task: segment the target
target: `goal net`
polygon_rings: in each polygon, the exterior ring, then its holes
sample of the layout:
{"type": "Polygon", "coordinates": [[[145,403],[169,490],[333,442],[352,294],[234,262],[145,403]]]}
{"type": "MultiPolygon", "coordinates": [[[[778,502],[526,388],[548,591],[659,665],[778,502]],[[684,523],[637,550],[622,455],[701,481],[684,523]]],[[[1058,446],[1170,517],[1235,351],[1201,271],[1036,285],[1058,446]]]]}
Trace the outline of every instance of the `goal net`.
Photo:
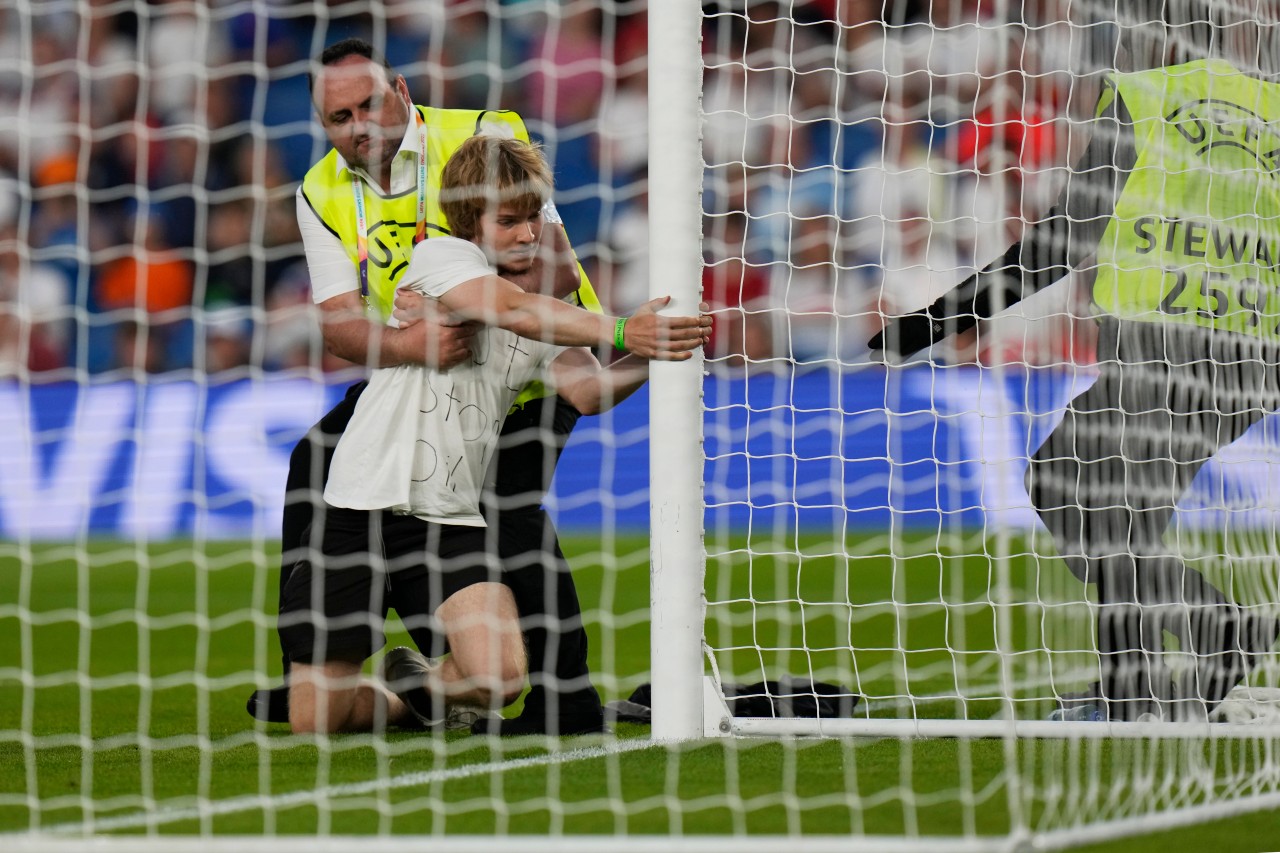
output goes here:
{"type": "MultiPolygon", "coordinates": [[[[1253,189],[1250,205],[1231,211],[1158,208],[1142,233],[1170,259],[1199,253],[1154,301],[1190,335],[1218,319],[1258,349],[1193,351],[1200,370],[1148,419],[1110,422],[1147,443],[1092,432],[1056,459],[1077,459],[1096,440],[1123,480],[1130,452],[1196,453],[1169,437],[1204,426],[1217,387],[1238,406],[1198,465],[1184,456],[1167,492],[1102,498],[1104,555],[1172,564],[1178,594],[1107,598],[1044,522],[1028,489],[1027,467],[1103,370],[1092,252],[1056,283],[1006,310],[998,287],[989,320],[885,366],[867,344],[884,326],[889,350],[905,346],[894,320],[928,306],[1041,227],[1093,138],[1110,74],[1224,57],[1276,91],[1277,9],[1263,0],[1024,2],[1020,0],[357,0],[54,0],[0,4],[0,476],[0,844],[7,849],[396,849],[407,842],[442,849],[720,850],[1060,848],[1234,815],[1241,838],[1258,839],[1280,812],[1280,663],[1270,620],[1279,618],[1272,384],[1238,365],[1266,361],[1279,247],[1276,105],[1211,94],[1182,127],[1240,142],[1213,181],[1253,189]],[[693,361],[652,366],[648,388],[573,429],[546,498],[582,604],[591,680],[610,709],[605,735],[519,738],[397,730],[307,737],[245,713],[246,699],[283,679],[276,620],[286,482],[292,448],[368,371],[326,351],[297,217],[298,183],[330,147],[313,109],[306,76],[323,48],[351,35],[367,39],[401,75],[417,105],[518,112],[556,171],[556,210],[606,313],[620,317],[665,294],[678,314],[709,303],[714,338],[693,361]],[[1147,541],[1123,524],[1165,518],[1147,541]]],[[[1089,234],[1092,220],[1072,208],[1053,240],[1089,234]]],[[[413,642],[393,615],[386,648],[413,642]]]]}
{"type": "MultiPolygon", "coordinates": [[[[1275,12],[1248,4],[1175,2],[1146,4],[883,4],[834,4],[837,29],[816,9],[777,3],[708,10],[702,49],[704,296],[716,306],[717,336],[706,356],[702,480],[680,486],[683,453],[666,445],[653,462],[655,573],[689,571],[680,526],[662,523],[705,505],[703,619],[682,637],[692,583],[655,586],[655,601],[683,617],[655,639],[654,659],[673,663],[699,638],[706,658],[680,667],[685,690],[654,725],[670,734],[996,737],[1008,740],[1010,763],[1028,773],[1009,803],[1038,833],[1076,837],[1191,814],[1215,800],[1246,808],[1274,807],[1277,791],[1264,761],[1242,791],[1199,754],[1222,737],[1244,738],[1227,751],[1247,753],[1277,737],[1277,567],[1273,557],[1272,448],[1270,305],[1258,282],[1273,271],[1277,216],[1268,154],[1275,145],[1275,12]],[[1075,808],[1095,785],[1115,784],[1153,756],[1140,745],[1115,754],[1082,753],[1077,738],[1124,738],[1186,750],[1157,773],[1145,802],[1075,808]],[[1169,278],[1147,305],[1119,293],[1145,263],[1169,278]],[[1230,91],[1226,81],[1186,85],[1205,66],[1267,85],[1230,91]],[[1253,246],[1253,258],[1188,243],[1187,231],[1253,246]],[[1206,151],[1229,147],[1245,156],[1208,161],[1206,151]],[[1127,255],[1122,228],[1143,238],[1127,255]],[[1191,142],[1200,162],[1176,157],[1191,142]]],[[[656,434],[665,422],[666,400],[652,411],[656,434]]]]}

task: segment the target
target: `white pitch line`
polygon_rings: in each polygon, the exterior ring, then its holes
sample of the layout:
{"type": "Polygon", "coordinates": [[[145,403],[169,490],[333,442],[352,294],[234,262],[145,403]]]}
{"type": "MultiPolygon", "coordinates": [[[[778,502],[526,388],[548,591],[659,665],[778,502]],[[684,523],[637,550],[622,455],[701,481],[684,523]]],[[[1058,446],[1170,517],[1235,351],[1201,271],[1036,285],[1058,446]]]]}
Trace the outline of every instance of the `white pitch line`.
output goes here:
{"type": "MultiPolygon", "coordinates": [[[[255,810],[280,809],[315,803],[323,799],[366,794],[382,790],[392,790],[534,767],[550,766],[628,753],[666,745],[661,741],[639,738],[615,742],[610,746],[587,747],[540,756],[468,765],[440,770],[416,772],[395,777],[331,786],[317,790],[300,791],[268,796],[250,795],[181,808],[163,807],[163,811],[140,812],[52,826],[45,831],[52,835],[78,835],[160,825],[255,810]]],[[[954,696],[940,695],[935,697],[918,697],[917,701],[954,700],[954,696]]],[[[900,703],[889,701],[874,702],[875,706],[893,706],[900,703]]],[[[873,703],[864,700],[864,707],[873,703]]],[[[9,833],[0,833],[1,840],[9,833]]]]}
{"type": "Polygon", "coordinates": [[[285,809],[300,805],[313,804],[324,800],[418,786],[522,769],[550,766],[617,755],[663,746],[664,742],[639,738],[615,742],[611,745],[587,747],[537,756],[405,774],[384,779],[377,779],[268,796],[250,795],[209,802],[197,807],[173,808],[159,804],[159,811],[141,812],[51,826],[46,831],[52,834],[86,834],[155,826],[255,810],[285,809]]]}

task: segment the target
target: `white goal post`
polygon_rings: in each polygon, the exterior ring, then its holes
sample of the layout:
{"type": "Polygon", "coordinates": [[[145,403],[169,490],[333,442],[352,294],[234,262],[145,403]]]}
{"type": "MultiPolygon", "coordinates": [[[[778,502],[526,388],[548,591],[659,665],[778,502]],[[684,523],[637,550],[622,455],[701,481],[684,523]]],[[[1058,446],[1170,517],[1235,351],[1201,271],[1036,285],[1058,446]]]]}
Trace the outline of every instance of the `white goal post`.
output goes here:
{"type": "MultiPolygon", "coordinates": [[[[650,462],[652,586],[651,659],[663,665],[653,667],[653,736],[658,739],[685,739],[701,736],[703,728],[702,698],[698,690],[704,667],[702,647],[704,563],[702,533],[703,500],[702,489],[703,464],[701,387],[703,358],[700,352],[688,361],[651,366],[650,422],[652,434],[674,438],[654,446],[650,462]]],[[[702,164],[701,143],[701,16],[691,4],[670,0],[655,0],[649,7],[649,32],[664,34],[650,46],[649,102],[664,106],[650,111],[649,148],[662,154],[650,159],[650,297],[672,296],[671,311],[690,314],[701,301],[702,164]]]]}

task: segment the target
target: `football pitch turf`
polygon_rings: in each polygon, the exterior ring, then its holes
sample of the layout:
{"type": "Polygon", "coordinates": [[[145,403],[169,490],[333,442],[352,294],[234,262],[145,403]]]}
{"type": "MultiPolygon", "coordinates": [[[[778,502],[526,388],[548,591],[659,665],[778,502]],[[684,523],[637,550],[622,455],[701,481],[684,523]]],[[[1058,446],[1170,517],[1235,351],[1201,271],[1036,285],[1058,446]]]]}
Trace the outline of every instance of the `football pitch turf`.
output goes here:
{"type": "MultiPolygon", "coordinates": [[[[253,685],[274,681],[280,668],[273,621],[278,554],[243,543],[135,545],[97,542],[86,545],[0,545],[0,832],[278,833],[634,834],[1003,835],[1011,827],[1011,808],[1027,808],[1032,826],[1060,825],[1074,813],[1134,814],[1168,753],[1163,745],[1141,741],[1088,741],[1069,750],[1059,741],[941,738],[756,739],[650,746],[647,727],[620,723],[613,737],[503,739],[391,732],[383,736],[293,737],[285,726],[256,724],[243,710],[253,685]],[[1107,777],[1080,782],[1083,801],[1068,804],[1024,793],[1060,788],[1088,764],[1107,777]]],[[[826,607],[807,612],[802,624],[786,616],[791,599],[840,601],[851,570],[849,562],[828,556],[754,554],[750,586],[711,565],[707,587],[711,613],[722,617],[710,637],[734,672],[750,673],[755,644],[795,648],[827,649],[817,654],[778,653],[761,670],[807,671],[863,689],[910,682],[913,694],[955,693],[956,668],[929,664],[959,659],[981,675],[995,645],[989,559],[928,556],[893,562],[857,545],[857,601],[901,601],[919,608],[919,617],[854,620],[855,665],[835,650],[850,622],[826,607]],[[935,606],[961,599],[976,601],[973,609],[935,606]],[[976,652],[972,660],[947,654],[959,646],[976,652]],[[913,652],[893,653],[897,640],[913,652]]],[[[647,541],[633,537],[577,539],[565,539],[590,625],[593,673],[605,699],[623,698],[649,677],[647,541]]],[[[1207,850],[1280,850],[1280,808],[1081,849],[1143,852],[1202,843],[1207,850]]],[[[1276,758],[1272,741],[1216,743],[1210,758],[1225,776],[1276,758]]],[[[920,715],[953,716],[957,700],[915,709],[920,715]]],[[[1028,616],[1016,611],[1010,617],[1011,636],[1026,635],[1028,616]]],[[[991,716],[999,704],[965,703],[970,715],[991,716]]],[[[407,641],[393,626],[390,646],[407,641]]]]}

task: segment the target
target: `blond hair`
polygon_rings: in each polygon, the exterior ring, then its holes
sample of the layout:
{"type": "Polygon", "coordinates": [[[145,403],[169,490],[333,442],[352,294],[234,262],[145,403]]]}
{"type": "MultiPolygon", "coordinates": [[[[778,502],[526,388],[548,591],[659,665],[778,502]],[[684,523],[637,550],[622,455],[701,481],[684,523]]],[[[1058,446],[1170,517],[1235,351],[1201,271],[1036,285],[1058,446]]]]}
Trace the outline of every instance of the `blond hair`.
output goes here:
{"type": "Polygon", "coordinates": [[[510,205],[526,215],[539,210],[551,197],[553,182],[551,171],[538,145],[510,138],[476,135],[466,140],[448,160],[442,172],[440,206],[453,236],[472,241],[478,236],[480,218],[488,210],[495,210],[501,205],[510,205]]]}

